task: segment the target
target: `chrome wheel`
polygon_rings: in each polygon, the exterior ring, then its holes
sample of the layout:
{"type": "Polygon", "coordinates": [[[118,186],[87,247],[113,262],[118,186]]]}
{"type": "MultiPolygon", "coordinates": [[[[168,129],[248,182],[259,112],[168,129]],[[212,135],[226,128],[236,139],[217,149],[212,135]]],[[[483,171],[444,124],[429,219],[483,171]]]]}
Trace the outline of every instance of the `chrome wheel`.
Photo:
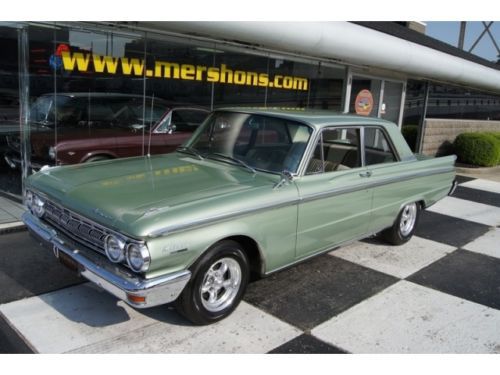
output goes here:
{"type": "Polygon", "coordinates": [[[416,220],[417,216],[417,207],[416,203],[412,203],[405,206],[402,211],[401,215],[400,224],[400,231],[402,236],[408,236],[412,232],[415,225],[416,220]]]}
{"type": "Polygon", "coordinates": [[[242,271],[239,262],[232,258],[226,257],[218,260],[209,267],[203,278],[200,289],[201,301],[205,309],[211,312],[217,312],[226,308],[232,304],[240,289],[242,278],[242,271]]]}

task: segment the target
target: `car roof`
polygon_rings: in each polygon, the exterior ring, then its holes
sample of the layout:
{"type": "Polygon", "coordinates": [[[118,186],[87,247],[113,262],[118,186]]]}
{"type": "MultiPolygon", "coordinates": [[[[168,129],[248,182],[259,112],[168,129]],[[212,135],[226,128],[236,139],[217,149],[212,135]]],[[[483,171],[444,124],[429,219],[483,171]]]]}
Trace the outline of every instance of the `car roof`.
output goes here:
{"type": "MultiPolygon", "coordinates": [[[[96,98],[132,98],[143,99],[143,95],[139,94],[113,93],[115,92],[64,92],[56,94],[59,96],[65,96],[73,98],[85,98],[89,97],[96,98]]],[[[171,108],[176,108],[180,107],[190,109],[209,111],[209,109],[205,107],[200,105],[187,103],[183,102],[179,102],[168,100],[163,99],[159,97],[146,96],[146,99],[150,100],[154,98],[154,100],[159,102],[171,108]]],[[[40,96],[53,96],[53,93],[47,93],[40,96]]]]}
{"type": "Polygon", "coordinates": [[[328,110],[305,109],[299,108],[264,108],[242,107],[230,107],[228,108],[220,108],[215,111],[225,111],[246,113],[251,114],[272,116],[302,122],[316,128],[320,128],[328,126],[343,125],[372,125],[395,126],[395,124],[386,120],[370,117],[344,113],[328,110]]]}

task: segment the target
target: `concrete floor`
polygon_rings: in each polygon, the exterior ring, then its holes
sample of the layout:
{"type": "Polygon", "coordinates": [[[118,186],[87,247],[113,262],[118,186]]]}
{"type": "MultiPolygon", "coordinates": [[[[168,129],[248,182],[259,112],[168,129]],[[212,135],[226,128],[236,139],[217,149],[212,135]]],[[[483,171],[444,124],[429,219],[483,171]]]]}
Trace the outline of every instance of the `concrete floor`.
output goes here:
{"type": "Polygon", "coordinates": [[[24,206],[21,204],[13,201],[4,197],[0,196],[0,230],[4,228],[12,226],[14,222],[14,224],[19,224],[21,216],[25,210],[24,206]]]}

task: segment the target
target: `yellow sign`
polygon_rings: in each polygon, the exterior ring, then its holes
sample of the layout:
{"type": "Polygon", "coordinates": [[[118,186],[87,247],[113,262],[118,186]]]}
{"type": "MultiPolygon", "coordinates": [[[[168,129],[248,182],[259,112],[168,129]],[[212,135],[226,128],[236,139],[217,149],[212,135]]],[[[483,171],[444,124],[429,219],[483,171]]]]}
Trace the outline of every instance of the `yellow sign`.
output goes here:
{"type": "Polygon", "coordinates": [[[182,64],[175,62],[156,61],[153,69],[148,69],[145,65],[144,60],[137,58],[103,56],[95,54],[65,51],[61,51],[63,70],[70,71],[105,73],[114,75],[120,70],[123,75],[131,75],[141,77],[175,79],[241,85],[273,88],[291,90],[308,91],[308,78],[282,75],[271,76],[266,73],[229,69],[226,64],[222,64],[218,67],[200,65],[182,64]]]}

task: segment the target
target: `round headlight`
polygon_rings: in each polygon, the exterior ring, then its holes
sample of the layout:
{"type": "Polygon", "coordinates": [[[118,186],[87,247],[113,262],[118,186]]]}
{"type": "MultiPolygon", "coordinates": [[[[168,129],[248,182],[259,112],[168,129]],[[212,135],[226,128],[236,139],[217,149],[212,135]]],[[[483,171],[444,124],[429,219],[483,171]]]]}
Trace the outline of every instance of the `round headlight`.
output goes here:
{"type": "Polygon", "coordinates": [[[32,200],[32,210],[35,215],[40,218],[44,215],[45,211],[44,204],[45,206],[45,201],[37,195],[34,194],[32,200]]]}
{"type": "Polygon", "coordinates": [[[108,235],[105,239],[104,247],[106,254],[111,261],[117,263],[122,262],[125,258],[124,250],[125,248],[125,242],[117,237],[113,235],[108,235]]]}
{"type": "Polygon", "coordinates": [[[145,245],[132,243],[128,245],[127,250],[127,262],[131,269],[137,272],[142,272],[146,271],[149,267],[150,261],[150,256],[148,248],[145,245]]]}
{"type": "Polygon", "coordinates": [[[27,191],[26,194],[26,198],[25,200],[27,208],[31,210],[33,205],[33,193],[31,191],[27,191]]]}

